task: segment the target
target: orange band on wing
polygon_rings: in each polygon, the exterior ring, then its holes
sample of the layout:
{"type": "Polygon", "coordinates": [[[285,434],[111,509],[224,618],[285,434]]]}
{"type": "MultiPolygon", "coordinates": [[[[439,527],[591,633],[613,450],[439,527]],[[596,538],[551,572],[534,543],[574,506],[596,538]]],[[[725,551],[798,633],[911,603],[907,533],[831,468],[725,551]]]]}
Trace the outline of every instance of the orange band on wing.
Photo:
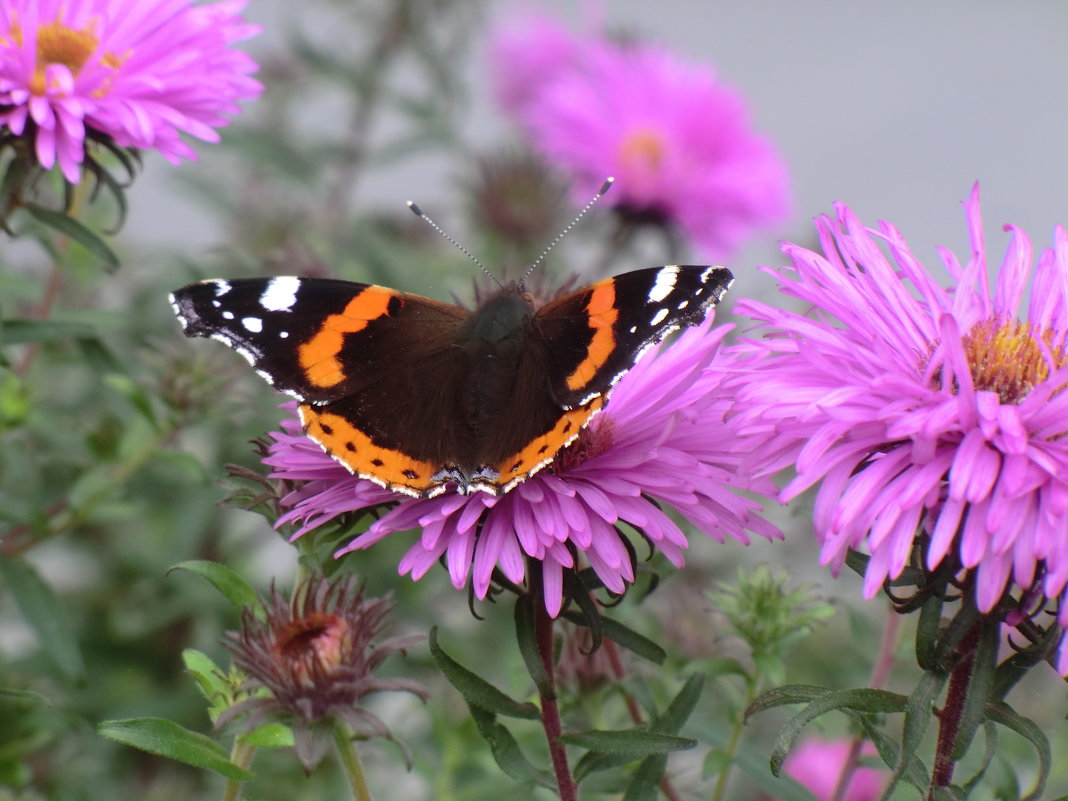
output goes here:
{"type": "Polygon", "coordinates": [[[317,333],[298,347],[299,362],[309,383],[324,388],[336,386],[346,379],[343,365],[338,357],[343,347],[345,335],[361,331],[373,320],[388,314],[389,301],[396,295],[389,290],[377,287],[367,287],[350,301],[342,312],[328,316],[317,333]]]}
{"type": "Polygon", "coordinates": [[[596,413],[601,410],[605,401],[605,397],[597,397],[586,405],[563,413],[551,431],[537,438],[516,454],[508,458],[495,467],[499,474],[496,484],[501,491],[508,488],[518,480],[522,480],[548,464],[559,454],[561,450],[575,440],[596,413]]]}
{"type": "Polygon", "coordinates": [[[344,418],[308,404],[301,404],[299,408],[301,418],[307,435],[321,446],[327,453],[354,473],[390,489],[416,495],[426,493],[435,483],[432,479],[435,469],[434,465],[414,459],[398,451],[378,446],[365,434],[356,428],[344,418]]]}
{"type": "Polygon", "coordinates": [[[608,359],[616,346],[614,328],[619,313],[615,306],[615,284],[613,280],[605,280],[595,286],[586,307],[589,317],[589,327],[594,331],[584,359],[568,377],[566,382],[569,389],[578,390],[587,385],[608,359]]]}

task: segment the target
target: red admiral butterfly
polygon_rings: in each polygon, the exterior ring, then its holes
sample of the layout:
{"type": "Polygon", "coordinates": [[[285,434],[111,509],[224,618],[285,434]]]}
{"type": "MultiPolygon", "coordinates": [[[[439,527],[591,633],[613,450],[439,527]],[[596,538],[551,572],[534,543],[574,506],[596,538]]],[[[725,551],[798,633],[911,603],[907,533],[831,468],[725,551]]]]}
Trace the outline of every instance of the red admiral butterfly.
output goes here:
{"type": "Polygon", "coordinates": [[[699,324],[734,280],[725,267],[667,266],[625,273],[558,297],[538,309],[521,285],[512,285],[487,298],[475,311],[383,287],[335,280],[287,277],[203,281],[175,291],[170,300],[188,336],[205,336],[221,341],[245,357],[265,380],[300,401],[299,410],[306,433],[330,455],[355,474],[395,491],[426,498],[446,491],[504,493],[552,462],[606,404],[612,386],[631,368],[644,349],[680,327],[699,324]]]}

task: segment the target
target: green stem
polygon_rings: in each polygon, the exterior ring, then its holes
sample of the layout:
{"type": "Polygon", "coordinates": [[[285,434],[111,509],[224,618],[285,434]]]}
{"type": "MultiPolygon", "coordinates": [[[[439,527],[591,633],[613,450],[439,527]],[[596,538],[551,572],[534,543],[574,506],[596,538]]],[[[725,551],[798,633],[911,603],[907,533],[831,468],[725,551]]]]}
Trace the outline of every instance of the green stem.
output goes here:
{"type": "Polygon", "coordinates": [[[744,712],[756,698],[763,679],[759,666],[754,666],[753,674],[746,679],[746,695],[734,720],[730,737],[724,749],[729,758],[717,777],[711,801],[723,801],[731,768],[740,741],[744,723],[744,712]]]}
{"type": "Polygon", "coordinates": [[[372,797],[368,788],[361,763],[349,727],[341,721],[336,721],[333,732],[333,739],[343,768],[356,801],[372,801],[372,797]]]}
{"type": "MultiPolygon", "coordinates": [[[[236,742],[231,751],[231,762],[241,768],[248,769],[251,764],[256,748],[250,745],[236,742]]],[[[223,801],[236,801],[240,796],[243,783],[242,781],[231,779],[227,783],[223,799],[223,801]]]]}

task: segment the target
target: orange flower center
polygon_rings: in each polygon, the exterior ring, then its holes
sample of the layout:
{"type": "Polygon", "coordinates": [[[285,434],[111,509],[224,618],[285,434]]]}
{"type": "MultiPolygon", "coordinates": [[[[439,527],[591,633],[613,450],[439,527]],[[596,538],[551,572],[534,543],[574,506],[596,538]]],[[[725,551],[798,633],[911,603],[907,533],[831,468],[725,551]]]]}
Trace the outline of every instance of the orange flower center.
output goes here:
{"type": "Polygon", "coordinates": [[[619,147],[619,159],[625,166],[637,170],[654,173],[659,171],[665,156],[665,145],[662,137],[659,132],[646,128],[642,128],[629,133],[623,140],[619,147]]]}
{"type": "Polygon", "coordinates": [[[66,66],[75,77],[99,45],[99,39],[93,30],[95,26],[91,24],[80,30],[71,29],[58,20],[39,26],[37,33],[37,55],[35,71],[30,88],[35,95],[44,95],[47,89],[46,80],[47,67],[58,64],[66,66]]]}
{"type": "Polygon", "coordinates": [[[1023,321],[991,319],[978,323],[963,337],[962,342],[974,385],[977,389],[996,392],[1003,404],[1019,404],[1034,387],[1048,377],[1051,365],[1048,359],[1051,355],[1055,369],[1068,364],[1068,349],[1062,336],[1054,345],[1054,331],[1048,330],[1039,332],[1023,321]]]}

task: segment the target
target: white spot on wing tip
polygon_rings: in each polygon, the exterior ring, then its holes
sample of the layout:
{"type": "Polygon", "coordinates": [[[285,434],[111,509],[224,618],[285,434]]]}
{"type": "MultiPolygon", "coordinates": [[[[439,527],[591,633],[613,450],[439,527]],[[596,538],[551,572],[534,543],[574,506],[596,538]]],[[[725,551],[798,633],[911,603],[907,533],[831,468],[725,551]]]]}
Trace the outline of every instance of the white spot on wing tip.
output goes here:
{"type": "Polygon", "coordinates": [[[670,294],[675,287],[680,269],[677,265],[669,265],[661,268],[657,273],[653,287],[649,291],[648,296],[648,301],[652,303],[660,303],[670,294]]]}
{"type": "Polygon", "coordinates": [[[253,333],[260,333],[263,329],[263,322],[261,318],[255,317],[245,317],[240,321],[245,329],[253,333]]]}
{"type": "Polygon", "coordinates": [[[290,311],[295,303],[300,284],[300,279],[293,276],[275,277],[269,281],[259,299],[260,305],[268,311],[290,311]]]}

